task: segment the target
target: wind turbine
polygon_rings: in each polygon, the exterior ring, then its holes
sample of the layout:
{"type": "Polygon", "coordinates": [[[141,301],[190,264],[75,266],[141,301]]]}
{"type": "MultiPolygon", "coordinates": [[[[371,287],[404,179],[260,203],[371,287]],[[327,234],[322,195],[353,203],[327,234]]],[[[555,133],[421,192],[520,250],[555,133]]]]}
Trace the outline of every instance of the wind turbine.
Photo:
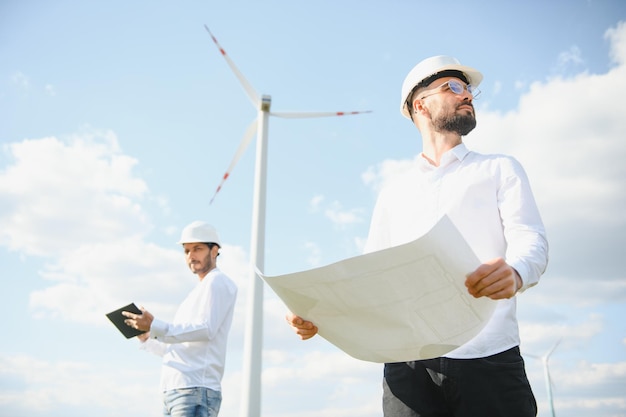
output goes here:
{"type": "Polygon", "coordinates": [[[241,417],[259,417],[261,401],[261,384],[263,305],[263,281],[256,275],[255,266],[262,272],[264,267],[265,218],[266,196],[267,144],[269,115],[284,118],[305,118],[326,117],[363,114],[371,111],[333,112],[270,112],[271,100],[270,95],[262,95],[260,99],[253,87],[238,69],[206,25],[204,25],[216,46],[239,81],[253,105],[258,111],[257,117],[247,129],[231,163],[212,197],[212,202],[252,139],[255,133],[258,132],[257,140],[252,223],[250,254],[252,263],[249,280],[250,289],[248,304],[244,345],[243,384],[241,408],[241,417]]]}
{"type": "Polygon", "coordinates": [[[550,356],[554,351],[561,341],[560,338],[551,348],[547,353],[542,356],[533,355],[533,354],[526,353],[527,356],[537,359],[541,360],[543,366],[545,382],[547,391],[548,399],[549,404],[551,413],[551,417],[555,417],[555,413],[553,401],[552,388],[552,384],[551,377],[549,372],[548,361],[550,356]]]}

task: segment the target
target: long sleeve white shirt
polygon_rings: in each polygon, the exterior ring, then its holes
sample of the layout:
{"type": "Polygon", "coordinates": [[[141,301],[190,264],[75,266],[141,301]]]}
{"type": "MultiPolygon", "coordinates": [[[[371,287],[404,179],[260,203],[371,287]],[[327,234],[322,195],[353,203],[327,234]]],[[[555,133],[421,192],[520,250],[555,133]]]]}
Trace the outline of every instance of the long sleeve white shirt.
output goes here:
{"type": "MultiPolygon", "coordinates": [[[[543,225],[525,171],[516,159],[503,155],[484,155],[469,151],[463,143],[443,154],[439,167],[434,166],[421,156],[414,167],[394,180],[381,191],[373,213],[365,252],[370,252],[410,242],[428,232],[443,215],[447,215],[461,233],[481,262],[501,257],[518,272],[523,282],[522,291],[536,284],[546,267],[548,258],[548,246],[543,225]]],[[[520,344],[516,312],[516,297],[499,301],[493,315],[481,332],[470,341],[445,355],[446,357],[463,359],[484,357],[504,351],[520,344]]]]}
{"type": "Polygon", "coordinates": [[[221,391],[221,381],[224,371],[228,335],[232,322],[237,291],[237,287],[232,280],[215,267],[202,279],[188,295],[179,307],[172,322],[168,323],[154,318],[150,330],[150,338],[140,345],[142,349],[162,356],[161,389],[167,391],[178,388],[199,387],[206,387],[216,391],[221,391]]]}

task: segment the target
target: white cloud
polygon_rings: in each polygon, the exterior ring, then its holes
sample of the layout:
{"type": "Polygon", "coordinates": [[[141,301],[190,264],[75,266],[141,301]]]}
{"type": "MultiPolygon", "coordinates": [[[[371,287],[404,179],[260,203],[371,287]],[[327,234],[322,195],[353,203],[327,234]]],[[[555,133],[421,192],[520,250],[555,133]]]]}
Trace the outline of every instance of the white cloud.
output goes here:
{"type": "Polygon", "coordinates": [[[324,210],[325,216],[330,219],[333,224],[341,228],[352,224],[359,223],[363,221],[363,210],[359,208],[351,209],[347,210],[343,209],[342,205],[338,201],[334,201],[329,207],[324,210]]]}
{"type": "Polygon", "coordinates": [[[315,195],[311,200],[309,205],[312,212],[316,212],[318,211],[320,206],[324,200],[326,198],[322,195],[315,195]]]}
{"type": "MultiPolygon", "coordinates": [[[[558,349],[550,358],[548,367],[552,382],[552,390],[555,415],[582,416],[592,415],[597,416],[622,416],[626,410],[626,399],[623,395],[623,387],[626,382],[626,362],[608,363],[591,363],[587,361],[570,362],[561,358],[558,349]]],[[[535,382],[533,388],[539,404],[539,408],[546,416],[549,409],[547,399],[547,389],[544,377],[544,368],[540,361],[536,360],[526,361],[529,378],[535,382]]]]}
{"type": "Polygon", "coordinates": [[[90,134],[72,137],[65,141],[52,137],[40,139],[27,139],[21,142],[6,145],[2,148],[13,159],[13,163],[0,173],[0,194],[2,201],[0,212],[0,243],[25,254],[52,257],[62,254],[85,242],[94,243],[112,240],[124,236],[145,234],[150,228],[139,201],[147,192],[146,183],[132,174],[136,160],[120,152],[116,136],[110,132],[95,132],[90,134]]]}
{"type": "Polygon", "coordinates": [[[278,354],[280,358],[279,366],[269,361],[263,374],[264,392],[273,394],[267,395],[268,410],[267,414],[286,417],[291,416],[298,408],[298,404],[308,400],[310,392],[315,392],[317,400],[325,406],[299,412],[297,416],[375,416],[380,414],[380,407],[382,372],[382,365],[358,361],[337,350],[331,351],[320,351],[310,346],[305,353],[296,352],[283,357],[284,351],[278,354]],[[298,381],[297,385],[287,382],[298,381]],[[303,390],[302,383],[307,385],[303,390]],[[327,381],[334,381],[330,385],[327,381]]]}
{"type": "MultiPolygon", "coordinates": [[[[560,383],[564,388],[569,387],[583,389],[586,387],[597,386],[601,383],[614,381],[618,385],[625,386],[626,378],[626,362],[618,363],[592,363],[584,361],[577,364],[577,368],[575,373],[571,373],[565,378],[560,378],[560,383]]],[[[622,398],[624,408],[626,409],[626,398],[622,398]]]]}
{"type": "Polygon", "coordinates": [[[503,88],[502,83],[501,81],[497,81],[493,83],[492,90],[492,94],[495,96],[500,94],[503,88]]]}
{"type": "MultiPolygon", "coordinates": [[[[528,297],[533,304],[542,305],[552,305],[556,303],[571,306],[577,308],[583,308],[593,306],[598,306],[611,303],[619,304],[626,302],[626,280],[610,276],[605,273],[591,273],[591,268],[587,268],[584,260],[568,259],[568,255],[572,257],[577,254],[567,254],[567,248],[561,246],[567,242],[567,237],[555,236],[553,241],[559,237],[558,243],[559,247],[553,248],[553,252],[557,252],[555,262],[561,263],[568,260],[572,269],[585,267],[584,272],[575,277],[567,273],[551,273],[549,269],[541,283],[540,291],[529,290],[523,297],[528,297]]],[[[587,249],[585,244],[580,243],[576,246],[581,248],[578,252],[587,249]]],[[[593,251],[609,250],[604,245],[598,249],[593,248],[593,251]]],[[[588,248],[588,252],[592,253],[592,248],[588,248]]],[[[604,266],[605,270],[610,269],[604,266]]]]}
{"type": "Polygon", "coordinates": [[[396,175],[400,174],[410,168],[414,164],[415,159],[409,159],[397,160],[387,159],[373,166],[368,167],[366,171],[360,175],[364,184],[369,186],[377,193],[383,188],[387,181],[393,179],[396,175]]]}
{"type": "Polygon", "coordinates": [[[515,80],[514,86],[515,90],[519,91],[525,89],[527,84],[526,82],[521,80],[517,80],[516,82],[515,80]]]}
{"type": "Polygon", "coordinates": [[[609,41],[611,46],[610,51],[610,57],[614,63],[618,65],[622,65],[626,63],[626,22],[623,21],[618,23],[615,28],[609,28],[605,33],[605,38],[609,41]]]}
{"type": "MultiPolygon", "coordinates": [[[[158,247],[145,239],[152,226],[141,203],[148,191],[147,184],[132,172],[138,161],[120,151],[116,136],[111,132],[92,131],[63,140],[53,137],[26,140],[3,147],[13,161],[0,175],[0,241],[15,251],[49,260],[38,273],[49,285],[30,293],[30,309],[37,318],[52,317],[68,321],[105,325],[102,314],[134,300],[160,316],[172,317],[176,306],[172,301],[182,299],[196,281],[185,265],[181,250],[158,247]],[[138,293],[143,299],[136,299],[138,293]]],[[[244,289],[248,268],[247,255],[239,248],[224,244],[219,265],[244,289]]]]}
{"type": "Polygon", "coordinates": [[[164,249],[137,239],[120,237],[117,241],[78,245],[74,251],[70,251],[53,264],[47,264],[39,274],[50,283],[47,288],[33,291],[30,297],[30,306],[36,316],[41,317],[51,315],[72,321],[106,324],[102,321],[102,314],[126,304],[131,300],[144,305],[153,312],[158,312],[162,315],[173,316],[175,306],[170,304],[172,300],[182,299],[195,283],[195,278],[185,267],[182,252],[171,249],[164,249]],[[137,299],[137,294],[141,294],[141,299],[137,299]]]}
{"type": "Polygon", "coordinates": [[[568,369],[564,369],[562,363],[557,362],[555,366],[550,367],[550,373],[554,382],[555,402],[555,410],[560,410],[564,414],[570,415],[578,411],[582,415],[623,415],[626,411],[626,399],[623,395],[623,388],[626,384],[626,362],[610,363],[591,363],[587,361],[581,361],[568,369]],[[621,409],[620,414],[610,414],[618,412],[621,409]]]}
{"type": "Polygon", "coordinates": [[[307,259],[308,264],[312,266],[312,267],[319,266],[321,262],[321,249],[316,243],[312,242],[305,242],[304,246],[306,250],[309,255],[307,259]]]}
{"type": "Polygon", "coordinates": [[[343,228],[349,225],[359,223],[363,221],[363,214],[364,210],[360,208],[344,209],[342,205],[338,200],[324,205],[325,197],[322,195],[315,195],[310,201],[309,206],[309,210],[314,213],[321,211],[323,211],[325,217],[331,220],[332,224],[339,228],[343,228]]]}
{"type": "Polygon", "coordinates": [[[56,94],[56,90],[53,85],[49,84],[46,84],[44,88],[45,92],[50,96],[55,96],[56,94]]]}
{"type": "Polygon", "coordinates": [[[603,318],[599,315],[593,314],[577,324],[564,320],[552,322],[547,321],[524,322],[520,323],[520,336],[524,343],[523,352],[538,356],[542,356],[557,343],[559,344],[559,349],[566,349],[579,348],[583,345],[585,345],[593,338],[602,333],[605,329],[605,324],[603,318]]]}
{"type": "Polygon", "coordinates": [[[562,71],[567,68],[572,67],[576,67],[581,65],[585,62],[582,57],[582,52],[578,46],[573,45],[566,51],[560,53],[558,57],[558,70],[562,71]]]}
{"type": "Polygon", "coordinates": [[[528,173],[544,216],[549,223],[567,223],[575,221],[607,222],[621,225],[626,219],[626,212],[616,209],[625,205],[626,199],[623,180],[626,169],[620,162],[626,155],[626,145],[621,138],[622,132],[626,131],[626,120],[622,116],[620,101],[626,89],[626,68],[618,68],[604,76],[580,75],[572,79],[555,79],[546,83],[534,83],[529,92],[522,97],[518,110],[505,114],[478,111],[479,124],[475,132],[465,140],[476,151],[510,153],[522,161],[528,173]]]}
{"type": "Polygon", "coordinates": [[[356,252],[360,254],[364,252],[364,250],[366,243],[367,239],[366,237],[362,237],[358,236],[354,238],[354,245],[357,249],[357,251],[356,252]]]}
{"type": "Polygon", "coordinates": [[[11,78],[11,82],[18,87],[24,90],[28,89],[30,85],[30,81],[26,75],[20,72],[15,72],[11,78]]]}
{"type": "Polygon", "coordinates": [[[71,361],[48,362],[28,355],[0,356],[0,378],[6,382],[0,395],[0,410],[18,410],[18,414],[29,411],[27,414],[44,411],[48,413],[67,408],[82,410],[87,414],[92,407],[107,408],[110,416],[119,416],[131,414],[138,416],[149,416],[160,410],[156,402],[148,400],[154,396],[155,388],[153,382],[158,376],[154,372],[144,373],[91,363],[71,361]],[[118,382],[124,380],[124,385],[118,382]]]}
{"type": "MultiPolygon", "coordinates": [[[[250,264],[250,255],[242,248],[224,243],[218,259],[218,267],[235,282],[238,288],[237,301],[236,301],[234,318],[231,327],[231,333],[229,340],[239,341],[242,339],[243,331],[246,325],[245,320],[250,286],[249,282],[252,271],[250,264]]],[[[189,275],[188,269],[186,274],[189,275]]]]}

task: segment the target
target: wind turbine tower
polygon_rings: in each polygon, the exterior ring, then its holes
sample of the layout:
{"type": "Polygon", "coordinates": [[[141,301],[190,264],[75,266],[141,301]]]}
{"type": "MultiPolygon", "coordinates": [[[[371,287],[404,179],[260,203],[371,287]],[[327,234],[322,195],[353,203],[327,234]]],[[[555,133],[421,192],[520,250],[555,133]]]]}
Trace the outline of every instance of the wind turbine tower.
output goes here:
{"type": "Polygon", "coordinates": [[[231,163],[212,197],[212,202],[256,133],[257,137],[252,222],[250,252],[251,260],[249,282],[249,291],[244,346],[243,383],[241,406],[241,417],[260,417],[261,401],[262,341],[263,329],[263,281],[256,275],[255,268],[264,271],[265,214],[266,198],[267,147],[269,116],[288,118],[313,118],[363,114],[371,111],[335,112],[271,112],[271,97],[263,94],[260,99],[253,87],[238,69],[206,25],[204,26],[218,49],[241,84],[248,97],[257,111],[257,117],[247,129],[231,163]]]}
{"type": "Polygon", "coordinates": [[[555,411],[553,401],[552,386],[552,382],[549,370],[548,362],[550,356],[554,351],[561,341],[560,338],[551,348],[547,353],[542,356],[539,356],[527,353],[526,355],[533,358],[538,359],[542,362],[545,382],[546,387],[549,406],[550,407],[551,417],[555,417],[555,411]]]}

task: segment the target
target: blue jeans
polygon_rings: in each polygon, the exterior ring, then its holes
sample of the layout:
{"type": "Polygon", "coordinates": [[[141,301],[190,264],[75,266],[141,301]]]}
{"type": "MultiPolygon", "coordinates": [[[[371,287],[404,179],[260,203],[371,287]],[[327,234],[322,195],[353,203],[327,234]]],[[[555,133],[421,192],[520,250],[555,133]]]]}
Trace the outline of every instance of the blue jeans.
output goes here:
{"type": "Polygon", "coordinates": [[[204,387],[191,387],[166,391],[163,396],[163,416],[170,417],[217,417],[222,401],[221,393],[204,387]]]}

